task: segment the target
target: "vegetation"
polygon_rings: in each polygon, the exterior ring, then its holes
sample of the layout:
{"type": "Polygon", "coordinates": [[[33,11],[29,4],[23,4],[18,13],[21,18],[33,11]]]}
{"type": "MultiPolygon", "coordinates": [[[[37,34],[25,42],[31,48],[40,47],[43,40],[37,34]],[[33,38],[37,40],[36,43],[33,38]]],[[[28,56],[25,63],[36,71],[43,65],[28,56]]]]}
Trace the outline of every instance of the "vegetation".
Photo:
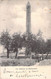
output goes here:
{"type": "Polygon", "coordinates": [[[6,31],[7,32],[2,32],[0,39],[0,42],[4,47],[5,48],[7,49],[7,58],[9,58],[9,54],[11,42],[11,38],[8,32],[6,31]]]}
{"type": "Polygon", "coordinates": [[[17,58],[18,48],[21,48],[22,46],[22,38],[20,34],[15,33],[15,35],[14,33],[12,37],[11,48],[12,48],[14,52],[16,52],[15,58],[17,58]]]}
{"type": "Polygon", "coordinates": [[[21,35],[22,34],[15,33],[11,36],[10,37],[9,32],[5,31],[7,32],[2,32],[0,39],[0,43],[7,49],[7,58],[9,58],[9,52],[12,51],[16,53],[15,56],[15,58],[17,58],[18,50],[18,48],[26,47],[26,54],[25,52],[26,56],[31,56],[31,54],[32,52],[36,54],[42,54],[42,59],[44,59],[43,56],[43,54],[47,54],[46,57],[47,58],[48,58],[48,54],[51,53],[51,39],[49,39],[45,42],[43,38],[42,39],[42,34],[40,30],[37,35],[29,34],[30,35],[25,34],[21,35]]]}

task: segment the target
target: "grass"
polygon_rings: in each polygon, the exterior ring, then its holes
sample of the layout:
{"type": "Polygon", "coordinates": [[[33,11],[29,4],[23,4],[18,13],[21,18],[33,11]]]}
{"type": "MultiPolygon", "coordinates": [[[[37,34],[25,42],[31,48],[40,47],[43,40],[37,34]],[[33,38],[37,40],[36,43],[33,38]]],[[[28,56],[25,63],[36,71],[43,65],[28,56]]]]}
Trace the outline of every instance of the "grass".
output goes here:
{"type": "MultiPolygon", "coordinates": [[[[6,57],[6,53],[5,53],[1,55],[0,56],[0,66],[33,66],[37,64],[37,62],[39,66],[47,65],[51,65],[51,54],[48,55],[48,59],[45,59],[41,61],[38,62],[38,59],[33,59],[27,58],[15,59],[15,53],[10,53],[10,54],[9,58],[6,57]]],[[[45,58],[46,55],[44,55],[44,59],[45,58]]]]}
{"type": "Polygon", "coordinates": [[[12,59],[8,58],[10,59],[1,59],[0,65],[3,66],[28,66],[35,65],[37,61],[37,59],[27,59],[29,58],[25,59],[12,59]]]}

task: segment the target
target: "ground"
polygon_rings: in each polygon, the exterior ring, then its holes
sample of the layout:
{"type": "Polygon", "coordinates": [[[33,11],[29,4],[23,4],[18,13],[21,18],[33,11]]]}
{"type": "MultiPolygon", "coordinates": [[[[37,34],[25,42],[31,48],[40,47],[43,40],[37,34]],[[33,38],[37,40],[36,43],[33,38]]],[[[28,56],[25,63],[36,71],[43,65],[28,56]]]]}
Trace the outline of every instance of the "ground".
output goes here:
{"type": "MultiPolygon", "coordinates": [[[[38,66],[51,65],[51,59],[45,59],[38,62],[38,59],[25,58],[17,59],[15,59],[15,53],[10,53],[10,58],[8,58],[6,57],[6,53],[2,53],[1,55],[0,53],[0,66],[38,66]]],[[[50,55],[50,57],[51,57],[51,56],[50,55]]]]}
{"type": "Polygon", "coordinates": [[[44,60],[39,62],[37,65],[40,66],[50,66],[51,64],[51,59],[44,59],[44,60]]]}
{"type": "Polygon", "coordinates": [[[29,66],[34,65],[37,61],[36,60],[28,59],[2,59],[0,63],[1,66],[29,66]]]}

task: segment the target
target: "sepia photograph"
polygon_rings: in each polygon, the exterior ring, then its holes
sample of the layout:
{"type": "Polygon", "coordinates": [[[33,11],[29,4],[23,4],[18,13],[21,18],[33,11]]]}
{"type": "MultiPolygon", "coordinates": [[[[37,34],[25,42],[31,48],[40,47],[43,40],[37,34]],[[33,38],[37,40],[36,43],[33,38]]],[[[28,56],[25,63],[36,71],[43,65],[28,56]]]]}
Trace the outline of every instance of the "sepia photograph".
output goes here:
{"type": "Polygon", "coordinates": [[[51,66],[51,0],[0,0],[0,66],[51,66]]]}

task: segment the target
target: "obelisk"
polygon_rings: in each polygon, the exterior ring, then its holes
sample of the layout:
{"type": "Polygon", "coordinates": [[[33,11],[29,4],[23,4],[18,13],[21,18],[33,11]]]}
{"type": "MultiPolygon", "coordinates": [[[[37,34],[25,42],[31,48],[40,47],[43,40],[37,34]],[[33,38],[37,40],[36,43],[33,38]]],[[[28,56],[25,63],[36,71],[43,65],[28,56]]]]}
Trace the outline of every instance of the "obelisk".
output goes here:
{"type": "Polygon", "coordinates": [[[30,2],[28,2],[26,8],[26,32],[28,36],[30,32],[31,34],[31,7],[30,2]]]}
{"type": "Polygon", "coordinates": [[[26,50],[26,54],[25,52],[26,56],[26,57],[30,57],[31,52],[29,43],[29,39],[31,32],[31,7],[30,2],[28,2],[26,8],[26,31],[27,39],[26,50]]]}

